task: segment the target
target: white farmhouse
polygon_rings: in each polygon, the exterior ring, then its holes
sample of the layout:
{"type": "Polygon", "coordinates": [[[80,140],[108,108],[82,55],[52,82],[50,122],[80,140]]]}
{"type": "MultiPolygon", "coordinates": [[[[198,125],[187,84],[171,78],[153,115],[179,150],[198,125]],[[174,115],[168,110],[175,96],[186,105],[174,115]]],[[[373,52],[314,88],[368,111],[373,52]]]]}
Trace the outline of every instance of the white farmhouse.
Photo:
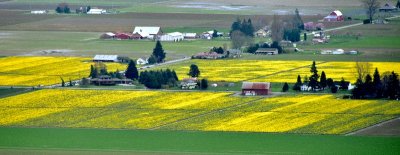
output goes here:
{"type": "Polygon", "coordinates": [[[46,14],[49,12],[46,10],[35,10],[30,12],[32,13],[30,14],[46,14]]]}

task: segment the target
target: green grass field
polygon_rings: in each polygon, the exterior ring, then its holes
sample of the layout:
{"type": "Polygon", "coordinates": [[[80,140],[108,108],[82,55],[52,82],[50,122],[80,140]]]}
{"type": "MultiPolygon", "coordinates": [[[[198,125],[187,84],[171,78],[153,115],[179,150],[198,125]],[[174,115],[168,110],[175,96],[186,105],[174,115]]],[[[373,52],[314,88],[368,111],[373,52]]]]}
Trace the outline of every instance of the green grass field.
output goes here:
{"type": "MultiPolygon", "coordinates": [[[[101,33],[87,32],[54,32],[48,31],[44,32],[38,31],[1,31],[0,33],[5,35],[4,37],[0,37],[0,47],[1,55],[44,55],[41,51],[62,49],[68,51],[62,55],[86,56],[91,57],[97,54],[115,54],[125,56],[129,56],[133,58],[146,57],[150,56],[155,45],[155,41],[142,40],[144,41],[124,40],[102,40],[98,39],[101,33]]],[[[212,41],[206,40],[184,41],[176,43],[174,42],[163,42],[162,45],[167,54],[167,60],[175,59],[193,55],[195,53],[207,51],[215,46],[221,46],[225,43],[229,44],[229,41],[217,39],[212,41]]]]}
{"type": "Polygon", "coordinates": [[[0,154],[19,154],[22,152],[30,152],[44,154],[53,154],[59,152],[66,154],[110,153],[115,154],[222,154],[397,154],[400,150],[400,137],[368,137],[346,136],[324,135],[305,135],[283,134],[248,133],[234,132],[187,132],[165,131],[125,130],[89,129],[47,128],[0,128],[0,154]]]}

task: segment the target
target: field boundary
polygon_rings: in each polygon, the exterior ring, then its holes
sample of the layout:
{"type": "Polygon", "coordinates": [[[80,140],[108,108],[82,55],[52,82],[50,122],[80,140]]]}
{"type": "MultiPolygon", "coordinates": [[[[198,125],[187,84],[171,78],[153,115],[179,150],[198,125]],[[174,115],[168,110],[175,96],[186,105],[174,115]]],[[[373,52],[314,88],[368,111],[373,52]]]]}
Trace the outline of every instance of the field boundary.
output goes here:
{"type": "MultiPolygon", "coordinates": [[[[366,127],[355,131],[353,131],[349,133],[345,134],[345,136],[350,136],[357,135],[362,132],[365,131],[372,129],[376,127],[382,126],[382,125],[390,123],[396,121],[400,121],[400,117],[395,117],[395,118],[388,120],[380,122],[371,126],[366,127]]],[[[400,136],[399,134],[398,136],[400,136]]]]}

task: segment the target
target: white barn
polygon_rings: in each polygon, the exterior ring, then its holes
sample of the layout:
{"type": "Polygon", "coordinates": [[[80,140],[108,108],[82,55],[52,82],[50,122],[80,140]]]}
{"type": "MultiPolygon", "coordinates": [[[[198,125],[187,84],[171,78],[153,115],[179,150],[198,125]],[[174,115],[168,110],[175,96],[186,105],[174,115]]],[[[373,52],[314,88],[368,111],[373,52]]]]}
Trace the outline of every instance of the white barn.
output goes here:
{"type": "Polygon", "coordinates": [[[95,55],[95,58],[94,56],[93,61],[98,62],[118,62],[118,55],[95,55]]]}
{"type": "Polygon", "coordinates": [[[147,38],[152,39],[156,38],[162,34],[162,31],[160,27],[148,27],[136,26],[134,29],[133,34],[137,33],[141,35],[143,38],[147,38]]]}
{"type": "Polygon", "coordinates": [[[178,32],[172,32],[174,33],[170,33],[160,36],[159,40],[162,41],[171,41],[178,42],[184,40],[184,35],[182,33],[178,32]]]}
{"type": "Polygon", "coordinates": [[[102,9],[91,9],[86,13],[89,14],[105,14],[106,12],[106,10],[102,9]]]}

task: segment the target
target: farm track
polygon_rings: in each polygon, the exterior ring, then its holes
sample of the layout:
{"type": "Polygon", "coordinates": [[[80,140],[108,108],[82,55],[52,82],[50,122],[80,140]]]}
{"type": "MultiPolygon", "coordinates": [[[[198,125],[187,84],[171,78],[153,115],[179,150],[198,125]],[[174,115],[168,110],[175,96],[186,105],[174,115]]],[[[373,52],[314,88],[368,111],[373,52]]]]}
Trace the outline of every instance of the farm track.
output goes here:
{"type": "Polygon", "coordinates": [[[255,102],[267,98],[265,97],[260,97],[260,98],[247,102],[231,106],[218,109],[217,109],[203,113],[193,116],[177,120],[177,121],[172,122],[161,125],[147,129],[150,130],[156,130],[161,128],[167,126],[191,119],[201,117],[212,114],[216,113],[233,108],[235,108],[251,104],[255,102]]]}

